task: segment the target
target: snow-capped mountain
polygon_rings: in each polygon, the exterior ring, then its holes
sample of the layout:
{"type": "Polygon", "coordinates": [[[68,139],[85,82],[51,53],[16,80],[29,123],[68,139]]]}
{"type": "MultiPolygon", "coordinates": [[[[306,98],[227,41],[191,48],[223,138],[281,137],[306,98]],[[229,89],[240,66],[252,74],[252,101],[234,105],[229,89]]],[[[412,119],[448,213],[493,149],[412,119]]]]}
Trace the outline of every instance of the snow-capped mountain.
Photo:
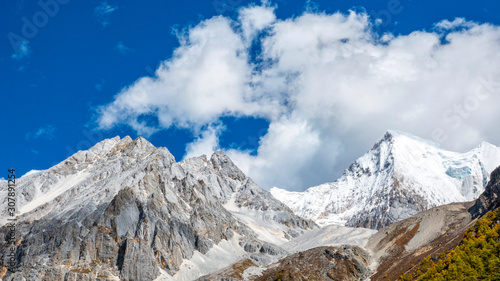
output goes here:
{"type": "Polygon", "coordinates": [[[459,153],[443,150],[433,143],[402,132],[388,131],[380,141],[376,143],[372,149],[349,166],[338,180],[310,188],[303,192],[291,192],[273,187],[270,192],[300,216],[311,219],[323,226],[333,224],[372,228],[379,228],[411,216],[421,211],[437,206],[455,202],[471,201],[479,197],[488,182],[489,175],[500,163],[500,148],[485,142],[467,153],[459,153]]]}
{"type": "MultiPolygon", "coordinates": [[[[260,187],[238,169],[223,152],[215,152],[209,160],[204,156],[177,162],[166,148],[157,148],[143,138],[115,138],[100,142],[87,151],[80,151],[59,164],[47,170],[28,173],[17,181],[16,263],[15,274],[1,267],[0,276],[4,280],[191,280],[229,265],[242,258],[251,258],[257,263],[269,262],[285,252],[281,245],[309,230],[318,229],[315,223],[297,216],[286,206],[260,187]]],[[[6,208],[1,208],[0,237],[4,241],[10,230],[6,223],[6,208]]],[[[0,182],[0,190],[3,206],[7,205],[7,182],[0,182]]],[[[0,260],[6,260],[9,244],[1,244],[0,249],[0,260]]]]}

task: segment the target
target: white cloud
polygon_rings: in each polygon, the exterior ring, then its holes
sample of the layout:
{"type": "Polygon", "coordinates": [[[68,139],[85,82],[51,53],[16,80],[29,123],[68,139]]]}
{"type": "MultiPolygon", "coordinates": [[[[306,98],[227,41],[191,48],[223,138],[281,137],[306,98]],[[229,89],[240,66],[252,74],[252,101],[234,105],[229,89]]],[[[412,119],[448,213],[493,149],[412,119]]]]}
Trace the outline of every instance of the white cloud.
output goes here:
{"type": "Polygon", "coordinates": [[[34,139],[45,138],[51,140],[54,138],[54,134],[56,129],[55,127],[51,125],[46,125],[48,126],[43,126],[41,127],[37,130],[36,131],[27,133],[25,138],[28,140],[34,139]]]}
{"type": "Polygon", "coordinates": [[[500,113],[495,105],[500,104],[500,43],[500,30],[496,25],[471,23],[460,19],[450,22],[441,21],[432,32],[416,31],[407,35],[375,34],[372,27],[373,21],[365,13],[331,14],[307,11],[297,17],[281,20],[276,20],[272,7],[265,5],[242,8],[237,22],[219,16],[205,21],[179,36],[180,45],[171,58],[160,66],[154,78],[144,77],[120,92],[110,104],[100,107],[98,123],[103,130],[119,124],[126,124],[145,135],[173,126],[190,129],[201,137],[187,147],[188,156],[218,148],[219,129],[213,127],[224,116],[248,116],[266,118],[270,123],[267,134],[260,139],[257,155],[253,156],[246,151],[228,150],[229,154],[239,166],[265,188],[276,186],[297,190],[334,179],[357,157],[362,155],[388,129],[402,130],[426,138],[433,139],[449,149],[466,150],[484,140],[499,143],[500,135],[493,121],[500,118],[500,113]],[[257,38],[262,50],[255,61],[250,59],[251,48],[248,42],[257,38]],[[159,127],[153,127],[139,121],[145,115],[158,117],[159,127]]]}
{"type": "Polygon", "coordinates": [[[473,22],[467,20],[463,18],[455,18],[454,20],[450,22],[449,20],[443,20],[435,24],[435,27],[439,29],[448,30],[452,30],[458,28],[464,28],[462,27],[470,28],[477,25],[473,22]]]}
{"type": "Polygon", "coordinates": [[[17,52],[11,55],[11,58],[18,60],[29,57],[31,54],[31,49],[29,43],[30,42],[26,40],[22,40],[17,47],[17,52]]]}
{"type": "Polygon", "coordinates": [[[239,21],[241,24],[241,28],[245,41],[249,45],[253,41],[254,37],[258,32],[271,25],[276,19],[274,11],[275,7],[271,7],[266,3],[261,6],[256,6],[254,5],[240,9],[239,12],[239,21]]]}
{"type": "Polygon", "coordinates": [[[110,24],[109,23],[109,15],[118,9],[118,8],[119,7],[110,5],[107,1],[104,1],[98,6],[94,9],[94,13],[98,20],[102,25],[104,27],[105,27],[110,24]]]}
{"type": "Polygon", "coordinates": [[[211,126],[204,130],[203,132],[197,139],[187,145],[186,150],[185,159],[199,156],[204,155],[210,157],[213,153],[219,149],[218,141],[220,132],[221,132],[222,128],[221,126],[211,126]]]}
{"type": "Polygon", "coordinates": [[[137,124],[137,118],[144,114],[154,113],[157,117],[161,127],[166,128],[173,126],[198,129],[205,124],[215,122],[222,115],[264,115],[273,109],[272,105],[265,105],[261,97],[255,96],[249,84],[253,68],[248,63],[248,57],[240,36],[233,31],[230,20],[222,17],[217,17],[203,22],[189,31],[189,33],[180,35],[181,46],[175,51],[171,60],[164,62],[156,72],[156,78],[145,77],[140,79],[117,95],[114,102],[100,108],[101,115],[99,122],[100,128],[109,128],[120,122],[127,123],[145,135],[149,131],[154,132],[154,128],[149,128],[145,123],[137,124]]]}

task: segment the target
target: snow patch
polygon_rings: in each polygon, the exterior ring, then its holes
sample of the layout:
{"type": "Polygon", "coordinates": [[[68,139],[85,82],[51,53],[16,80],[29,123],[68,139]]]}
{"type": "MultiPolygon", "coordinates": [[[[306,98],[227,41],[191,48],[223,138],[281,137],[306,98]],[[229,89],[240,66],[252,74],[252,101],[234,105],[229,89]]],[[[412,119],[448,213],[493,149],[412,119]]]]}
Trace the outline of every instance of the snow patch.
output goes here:
{"type": "Polygon", "coordinates": [[[347,245],[358,246],[364,249],[369,239],[374,234],[378,232],[372,229],[347,227],[336,225],[331,225],[322,228],[309,231],[301,236],[287,243],[282,245],[283,248],[291,252],[296,252],[305,251],[316,247],[325,246],[338,246],[347,245]]]}
{"type": "Polygon", "coordinates": [[[257,235],[258,239],[278,246],[289,241],[283,234],[289,229],[284,225],[277,222],[272,218],[279,216],[278,212],[271,210],[264,211],[256,210],[251,210],[244,207],[240,208],[234,203],[234,195],[226,204],[222,205],[241,222],[251,228],[257,235]]]}
{"type": "Polygon", "coordinates": [[[239,238],[242,236],[235,232],[231,240],[223,240],[217,245],[215,245],[204,255],[197,251],[193,255],[189,260],[184,260],[178,272],[173,277],[173,279],[158,279],[159,281],[168,280],[172,280],[187,281],[194,280],[204,275],[212,273],[230,265],[246,256],[247,254],[239,244],[239,238]]]}
{"type": "Polygon", "coordinates": [[[19,215],[26,213],[40,206],[53,200],[79,183],[86,179],[89,174],[83,171],[79,172],[62,179],[49,190],[44,194],[39,188],[36,193],[35,199],[29,202],[25,205],[19,208],[19,215]]]}

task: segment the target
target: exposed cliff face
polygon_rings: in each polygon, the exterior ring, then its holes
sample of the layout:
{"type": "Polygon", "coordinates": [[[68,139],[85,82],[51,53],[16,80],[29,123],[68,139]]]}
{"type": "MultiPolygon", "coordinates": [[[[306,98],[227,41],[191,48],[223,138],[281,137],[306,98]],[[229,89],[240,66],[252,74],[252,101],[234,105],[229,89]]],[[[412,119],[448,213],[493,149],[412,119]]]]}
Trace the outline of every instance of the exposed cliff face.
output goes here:
{"type": "Polygon", "coordinates": [[[435,144],[401,132],[389,131],[372,149],[353,163],[337,181],[310,188],[303,192],[290,192],[276,188],[271,189],[271,193],[287,205],[297,214],[305,218],[309,218],[321,225],[337,224],[358,227],[364,227],[377,229],[406,218],[433,207],[455,202],[471,201],[477,198],[484,190],[489,178],[489,174],[500,162],[500,148],[484,143],[467,153],[455,153],[438,148],[435,144]]]}
{"type": "MultiPolygon", "coordinates": [[[[142,138],[133,140],[128,137],[121,139],[117,137],[100,143],[87,151],[81,151],[49,170],[33,173],[20,179],[17,186],[19,211],[16,232],[19,243],[16,254],[16,274],[6,273],[3,280],[107,280],[169,280],[175,273],[177,280],[192,280],[192,276],[201,275],[207,270],[216,270],[255,252],[275,255],[284,251],[277,246],[259,238],[266,237],[267,232],[281,233],[280,239],[273,241],[283,243],[307,229],[316,227],[314,223],[294,215],[290,209],[263,190],[247,177],[221,152],[215,153],[210,160],[203,156],[177,163],[167,149],[155,147],[142,138]],[[205,263],[210,263],[210,259],[192,265],[191,275],[184,275],[187,261],[200,255],[206,255],[224,247],[236,249],[210,269],[205,263]],[[260,215],[266,225],[248,225],[226,208],[228,204],[242,212],[253,212],[260,215]],[[260,233],[256,233],[252,228],[259,229],[260,233]]],[[[8,228],[4,225],[0,230],[0,239],[5,240],[8,228]]],[[[0,258],[5,259],[6,245],[1,245],[0,258]]],[[[6,193],[6,186],[3,182],[0,186],[0,193],[6,193]]]]}
{"type": "Polygon", "coordinates": [[[500,207],[500,166],[492,172],[490,177],[490,181],[485,189],[484,193],[475,201],[475,203],[469,210],[473,217],[477,218],[486,214],[487,212],[492,211],[500,207]]]}

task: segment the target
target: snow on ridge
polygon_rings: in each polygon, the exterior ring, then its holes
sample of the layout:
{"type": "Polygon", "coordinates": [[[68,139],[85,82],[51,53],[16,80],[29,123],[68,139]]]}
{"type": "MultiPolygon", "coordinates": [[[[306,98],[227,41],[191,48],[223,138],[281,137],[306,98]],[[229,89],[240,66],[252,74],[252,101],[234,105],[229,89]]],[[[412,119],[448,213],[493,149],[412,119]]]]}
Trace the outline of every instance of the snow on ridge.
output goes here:
{"type": "Polygon", "coordinates": [[[38,190],[41,193],[36,194],[36,198],[20,208],[19,209],[19,215],[26,213],[40,206],[53,200],[65,192],[72,188],[85,179],[89,174],[85,172],[78,172],[77,174],[64,178],[53,187],[47,193],[42,193],[38,190]]]}
{"type": "Polygon", "coordinates": [[[30,171],[26,173],[22,176],[20,177],[23,177],[35,174],[44,171],[42,170],[37,170],[34,169],[30,170],[30,171]]]}

